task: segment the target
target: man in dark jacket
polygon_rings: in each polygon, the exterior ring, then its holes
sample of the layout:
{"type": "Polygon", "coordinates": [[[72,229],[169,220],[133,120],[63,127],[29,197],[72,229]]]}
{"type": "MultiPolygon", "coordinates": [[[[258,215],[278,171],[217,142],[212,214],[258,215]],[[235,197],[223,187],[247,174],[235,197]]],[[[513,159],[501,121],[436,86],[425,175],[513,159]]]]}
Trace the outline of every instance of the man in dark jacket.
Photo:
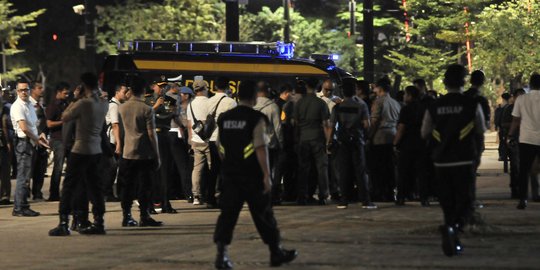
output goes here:
{"type": "Polygon", "coordinates": [[[228,257],[226,247],[231,243],[233,232],[241,210],[245,201],[248,203],[251,215],[263,241],[268,245],[271,253],[270,260],[271,266],[279,266],[284,263],[288,263],[296,258],[297,254],[296,250],[285,250],[280,245],[280,233],[271,206],[271,179],[269,165],[266,133],[267,121],[266,117],[252,108],[256,102],[256,84],[251,81],[243,81],[238,94],[240,102],[238,106],[222,114],[218,120],[218,146],[222,160],[222,168],[223,188],[220,201],[221,213],[217,222],[214,237],[218,252],[215,264],[216,269],[232,269],[232,264],[228,257]]]}
{"type": "Polygon", "coordinates": [[[473,186],[476,154],[474,150],[477,136],[483,134],[485,128],[483,114],[481,108],[473,98],[462,94],[467,72],[463,66],[456,64],[449,66],[444,76],[444,81],[448,94],[434,102],[425,114],[421,130],[422,137],[433,139],[433,151],[432,155],[438,181],[440,186],[439,199],[444,215],[444,224],[439,227],[442,237],[442,247],[445,255],[450,256],[459,254],[463,251],[457,234],[467,222],[471,213],[471,205],[473,197],[471,190],[473,186]]]}

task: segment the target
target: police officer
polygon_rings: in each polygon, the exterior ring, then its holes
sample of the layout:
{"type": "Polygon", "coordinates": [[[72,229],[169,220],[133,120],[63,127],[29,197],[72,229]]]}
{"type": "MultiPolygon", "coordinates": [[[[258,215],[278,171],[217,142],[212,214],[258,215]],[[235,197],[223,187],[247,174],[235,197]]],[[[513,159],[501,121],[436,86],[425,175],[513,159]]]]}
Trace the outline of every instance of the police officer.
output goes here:
{"type": "Polygon", "coordinates": [[[342,86],[345,99],[339,104],[333,107],[330,122],[332,127],[337,127],[335,133],[337,140],[337,145],[335,145],[329,140],[335,136],[330,136],[327,142],[327,150],[330,152],[336,150],[335,154],[337,159],[336,166],[336,173],[341,193],[340,201],[338,205],[338,209],[346,209],[351,199],[354,183],[360,192],[359,196],[362,201],[363,208],[370,209],[374,209],[378,207],[371,202],[369,191],[369,183],[366,171],[365,146],[365,131],[368,130],[370,124],[368,108],[367,104],[362,100],[354,101],[353,96],[355,92],[356,79],[345,79],[342,86]]]}
{"type": "MultiPolygon", "coordinates": [[[[154,175],[153,187],[152,189],[154,194],[153,196],[154,200],[161,203],[162,213],[177,213],[177,211],[172,207],[168,198],[168,173],[169,169],[168,162],[171,156],[169,144],[168,135],[170,128],[170,123],[174,116],[176,100],[166,95],[169,85],[165,80],[165,76],[162,76],[153,82],[151,86],[154,93],[146,94],[145,97],[145,103],[153,108],[155,115],[156,132],[158,137],[159,151],[161,159],[163,162],[160,168],[154,175]]],[[[154,209],[151,206],[151,213],[156,213],[154,209]]]]}
{"type": "Polygon", "coordinates": [[[474,98],[463,95],[463,88],[467,71],[462,65],[454,64],[449,66],[444,76],[444,83],[449,93],[433,103],[425,114],[421,131],[423,138],[431,137],[433,145],[432,155],[439,187],[439,199],[444,215],[445,224],[439,227],[442,237],[442,248],[445,255],[450,256],[460,254],[462,250],[457,234],[466,223],[471,213],[471,205],[473,198],[472,189],[475,176],[476,142],[475,137],[485,131],[485,125],[482,110],[474,98]]]}
{"type": "Polygon", "coordinates": [[[280,235],[271,206],[271,185],[266,134],[265,130],[268,120],[263,114],[252,109],[256,101],[256,84],[252,81],[246,81],[241,84],[238,92],[239,106],[222,114],[218,120],[218,146],[222,160],[222,170],[223,188],[220,201],[221,213],[217,221],[214,237],[214,241],[217,245],[217,257],[215,263],[216,269],[232,269],[232,264],[228,257],[226,248],[231,242],[234,228],[245,200],[248,203],[251,215],[262,239],[269,247],[271,253],[270,260],[271,266],[279,266],[295,259],[297,255],[296,250],[286,250],[280,247],[280,235]]]}

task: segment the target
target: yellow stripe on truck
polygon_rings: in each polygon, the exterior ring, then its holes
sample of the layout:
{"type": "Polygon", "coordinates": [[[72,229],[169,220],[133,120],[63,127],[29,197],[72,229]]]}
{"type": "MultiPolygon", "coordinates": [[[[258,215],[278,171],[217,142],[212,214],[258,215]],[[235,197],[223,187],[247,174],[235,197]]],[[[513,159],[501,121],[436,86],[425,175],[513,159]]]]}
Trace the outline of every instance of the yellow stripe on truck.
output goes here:
{"type": "Polygon", "coordinates": [[[227,72],[250,73],[261,73],[282,74],[305,75],[328,75],[328,73],[324,71],[309,65],[289,64],[269,64],[247,63],[233,63],[211,62],[199,62],[177,61],[138,60],[133,61],[139,70],[164,70],[187,71],[198,71],[202,72],[206,71],[213,72],[227,72]]]}

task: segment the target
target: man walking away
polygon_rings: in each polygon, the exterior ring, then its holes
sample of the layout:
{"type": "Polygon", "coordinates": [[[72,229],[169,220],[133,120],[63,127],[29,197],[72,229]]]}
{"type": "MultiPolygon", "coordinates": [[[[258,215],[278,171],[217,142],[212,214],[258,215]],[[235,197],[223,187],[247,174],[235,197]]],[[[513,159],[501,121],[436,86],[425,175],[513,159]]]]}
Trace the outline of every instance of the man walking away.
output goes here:
{"type": "Polygon", "coordinates": [[[511,127],[509,133],[509,137],[511,141],[519,140],[519,172],[518,176],[519,196],[519,202],[517,208],[521,210],[527,208],[528,188],[528,180],[535,157],[540,159],[540,74],[535,73],[530,78],[530,92],[517,98],[512,113],[513,118],[511,127]],[[519,129],[519,138],[515,135],[519,129]]]}
{"type": "Polygon", "coordinates": [[[485,130],[483,114],[481,108],[473,98],[462,94],[467,72],[463,65],[454,64],[449,66],[444,75],[444,83],[449,93],[433,103],[425,114],[421,130],[422,137],[426,138],[431,137],[433,144],[433,160],[439,184],[439,199],[444,215],[444,224],[439,227],[442,237],[442,248],[445,255],[451,256],[460,254],[463,250],[457,234],[466,224],[472,211],[471,206],[473,196],[471,190],[473,186],[476,154],[476,135],[482,134],[485,130]]]}
{"type": "Polygon", "coordinates": [[[284,263],[288,263],[296,258],[297,254],[296,250],[284,250],[280,244],[280,235],[271,205],[271,184],[266,133],[267,119],[263,114],[252,109],[256,101],[256,84],[252,81],[244,81],[240,87],[238,95],[240,102],[239,106],[223,114],[218,121],[219,134],[217,143],[223,160],[222,166],[223,186],[220,202],[221,213],[217,221],[214,237],[214,241],[217,246],[217,257],[215,263],[216,269],[232,269],[232,264],[227,255],[227,247],[232,241],[233,231],[244,203],[246,201],[257,229],[263,240],[270,248],[270,266],[279,266],[284,263]]]}

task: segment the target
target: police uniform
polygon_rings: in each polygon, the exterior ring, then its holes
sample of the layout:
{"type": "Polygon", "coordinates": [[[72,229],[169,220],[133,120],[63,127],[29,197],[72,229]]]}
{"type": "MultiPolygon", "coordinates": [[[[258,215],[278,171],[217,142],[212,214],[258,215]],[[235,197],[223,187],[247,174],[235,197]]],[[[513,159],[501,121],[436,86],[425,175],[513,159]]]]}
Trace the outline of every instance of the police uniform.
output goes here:
{"type": "Polygon", "coordinates": [[[258,162],[255,150],[258,147],[266,145],[267,141],[259,139],[265,135],[266,118],[263,114],[248,107],[241,105],[224,113],[218,118],[219,138],[219,150],[223,158],[221,170],[223,181],[223,188],[220,198],[221,213],[218,219],[214,236],[214,242],[229,245],[232,239],[233,231],[244,202],[247,201],[254,222],[264,242],[271,246],[279,245],[280,235],[271,205],[271,195],[262,193],[264,189],[263,180],[263,172],[258,162]]]}
{"type": "Polygon", "coordinates": [[[336,132],[336,136],[338,144],[337,149],[336,156],[339,162],[336,165],[338,180],[342,197],[338,208],[346,208],[348,203],[353,197],[352,191],[355,183],[360,193],[360,197],[365,207],[371,206],[371,201],[369,191],[369,183],[366,171],[364,129],[361,122],[369,120],[369,114],[367,104],[361,100],[357,102],[350,98],[346,98],[343,102],[334,107],[331,117],[331,122],[334,124],[338,123],[336,132]]]}
{"type": "MultiPolygon", "coordinates": [[[[431,124],[431,139],[433,143],[432,156],[439,185],[439,199],[444,215],[445,225],[440,227],[443,237],[443,250],[446,242],[452,241],[455,247],[444,250],[446,255],[451,256],[459,253],[461,246],[456,235],[458,230],[465,225],[471,213],[471,205],[473,198],[472,184],[475,176],[476,144],[476,134],[483,133],[484,128],[483,121],[483,116],[477,102],[472,98],[459,93],[452,92],[434,102],[429,108],[425,118],[422,132],[424,136],[430,129],[425,127],[431,124]]],[[[445,246],[452,247],[452,245],[445,246]]]]}
{"type": "Polygon", "coordinates": [[[170,126],[171,121],[174,116],[175,105],[176,101],[172,98],[165,95],[161,96],[156,94],[146,94],[144,97],[146,105],[153,107],[157,100],[162,97],[164,101],[155,111],[155,120],[159,151],[162,162],[161,166],[158,171],[154,174],[153,189],[153,197],[154,201],[161,202],[162,213],[176,213],[176,211],[172,208],[168,198],[168,183],[169,161],[171,154],[169,144],[168,133],[171,127],[170,126]]]}

